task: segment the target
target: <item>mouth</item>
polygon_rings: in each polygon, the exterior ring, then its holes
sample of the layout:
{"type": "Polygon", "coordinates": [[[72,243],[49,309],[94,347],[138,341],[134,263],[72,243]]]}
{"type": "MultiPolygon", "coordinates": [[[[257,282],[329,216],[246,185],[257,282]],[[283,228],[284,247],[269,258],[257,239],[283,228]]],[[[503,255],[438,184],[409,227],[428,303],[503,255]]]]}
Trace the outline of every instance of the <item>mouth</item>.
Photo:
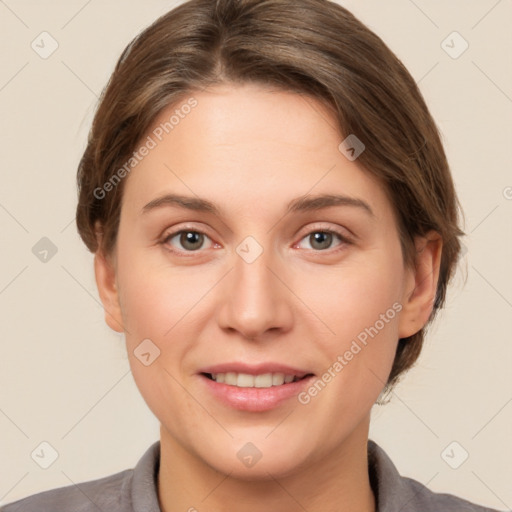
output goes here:
{"type": "Polygon", "coordinates": [[[294,383],[313,376],[313,374],[309,373],[301,375],[291,374],[287,374],[279,372],[271,373],[264,373],[255,375],[244,373],[229,372],[221,373],[209,373],[203,372],[200,374],[217,383],[240,388],[269,388],[294,383]]]}
{"type": "Polygon", "coordinates": [[[266,364],[265,367],[250,366],[239,364],[226,364],[210,368],[206,368],[198,373],[206,395],[229,409],[256,413],[260,413],[276,409],[297,397],[314,380],[314,374],[278,364],[266,364]],[[236,373],[235,369],[241,370],[236,373]]]}

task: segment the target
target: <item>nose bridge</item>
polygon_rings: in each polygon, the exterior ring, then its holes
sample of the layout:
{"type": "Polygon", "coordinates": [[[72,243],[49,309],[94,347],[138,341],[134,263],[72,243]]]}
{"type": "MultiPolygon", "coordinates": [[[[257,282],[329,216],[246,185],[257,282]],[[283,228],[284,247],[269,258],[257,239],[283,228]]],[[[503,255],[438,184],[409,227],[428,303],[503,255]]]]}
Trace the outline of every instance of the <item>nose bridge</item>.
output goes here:
{"type": "Polygon", "coordinates": [[[265,248],[252,237],[248,237],[236,247],[236,252],[233,256],[233,270],[230,274],[229,286],[222,305],[220,320],[222,327],[234,329],[240,332],[246,338],[253,339],[263,335],[267,330],[279,328],[287,329],[291,322],[291,310],[288,297],[283,286],[274,274],[277,260],[269,245],[265,248]]]}

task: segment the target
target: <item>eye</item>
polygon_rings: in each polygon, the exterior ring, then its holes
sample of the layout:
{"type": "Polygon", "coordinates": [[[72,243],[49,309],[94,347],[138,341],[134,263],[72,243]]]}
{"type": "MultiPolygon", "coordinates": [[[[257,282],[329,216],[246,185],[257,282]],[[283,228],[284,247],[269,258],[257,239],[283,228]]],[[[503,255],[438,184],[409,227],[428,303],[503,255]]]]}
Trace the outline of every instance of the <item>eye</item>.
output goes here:
{"type": "Polygon", "coordinates": [[[201,232],[193,230],[182,230],[166,235],[162,242],[162,244],[171,246],[172,250],[188,252],[195,252],[204,247],[206,241],[210,240],[210,248],[213,244],[208,236],[201,232]],[[175,244],[179,244],[178,248],[175,244]]]}
{"type": "Polygon", "coordinates": [[[333,241],[337,238],[341,243],[337,245],[349,244],[350,242],[346,237],[339,233],[335,231],[331,230],[316,230],[311,232],[306,236],[298,243],[296,247],[302,248],[311,249],[318,251],[329,249],[332,247],[333,241]],[[302,247],[301,244],[303,241],[307,241],[311,247],[302,247]]]}

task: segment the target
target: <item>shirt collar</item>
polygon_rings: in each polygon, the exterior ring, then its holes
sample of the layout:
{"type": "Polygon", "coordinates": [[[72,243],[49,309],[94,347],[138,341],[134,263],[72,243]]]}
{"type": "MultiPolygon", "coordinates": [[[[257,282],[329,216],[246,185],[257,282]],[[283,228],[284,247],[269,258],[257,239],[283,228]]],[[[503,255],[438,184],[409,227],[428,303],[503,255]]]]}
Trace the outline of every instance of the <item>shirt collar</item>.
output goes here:
{"type": "Polygon", "coordinates": [[[157,481],[160,462],[160,441],[157,441],[149,447],[137,464],[134,469],[132,480],[131,496],[133,512],[161,512],[159,504],[157,489],[157,481]]]}
{"type": "MultiPolygon", "coordinates": [[[[402,507],[415,498],[412,491],[398,472],[393,463],[384,450],[373,441],[368,439],[368,462],[370,482],[376,499],[376,512],[393,512],[397,510],[397,506],[402,507]]],[[[157,482],[160,459],[160,441],[157,441],[148,448],[134,469],[132,481],[131,497],[134,512],[161,512],[159,505],[157,489],[157,482]]]]}
{"type": "Polygon", "coordinates": [[[413,500],[415,496],[407,482],[399,473],[397,469],[389,457],[383,449],[372,440],[368,440],[368,462],[370,482],[376,499],[376,508],[377,512],[393,512],[397,510],[401,510],[405,505],[413,500]]]}

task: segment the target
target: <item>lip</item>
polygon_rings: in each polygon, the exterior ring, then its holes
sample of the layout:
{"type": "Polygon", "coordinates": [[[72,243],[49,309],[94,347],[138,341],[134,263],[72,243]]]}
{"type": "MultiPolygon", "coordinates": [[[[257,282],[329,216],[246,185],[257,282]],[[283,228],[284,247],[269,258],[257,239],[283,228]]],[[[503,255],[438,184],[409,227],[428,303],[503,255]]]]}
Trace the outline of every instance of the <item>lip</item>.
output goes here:
{"type": "Polygon", "coordinates": [[[303,389],[307,387],[315,376],[310,372],[277,363],[264,363],[256,365],[250,365],[242,363],[225,363],[207,367],[198,372],[200,378],[206,389],[214,398],[230,408],[251,412],[262,412],[271,410],[276,408],[286,401],[298,395],[303,389]],[[283,373],[287,375],[295,375],[302,379],[297,381],[267,388],[245,388],[219,383],[209,378],[203,374],[222,373],[228,372],[245,373],[252,375],[267,373],[283,373]]]}
{"type": "Polygon", "coordinates": [[[269,373],[283,373],[286,375],[295,375],[300,378],[313,372],[277,363],[271,362],[250,365],[242,362],[229,362],[210,366],[200,369],[198,373],[225,373],[229,372],[242,373],[254,375],[269,373]]]}

